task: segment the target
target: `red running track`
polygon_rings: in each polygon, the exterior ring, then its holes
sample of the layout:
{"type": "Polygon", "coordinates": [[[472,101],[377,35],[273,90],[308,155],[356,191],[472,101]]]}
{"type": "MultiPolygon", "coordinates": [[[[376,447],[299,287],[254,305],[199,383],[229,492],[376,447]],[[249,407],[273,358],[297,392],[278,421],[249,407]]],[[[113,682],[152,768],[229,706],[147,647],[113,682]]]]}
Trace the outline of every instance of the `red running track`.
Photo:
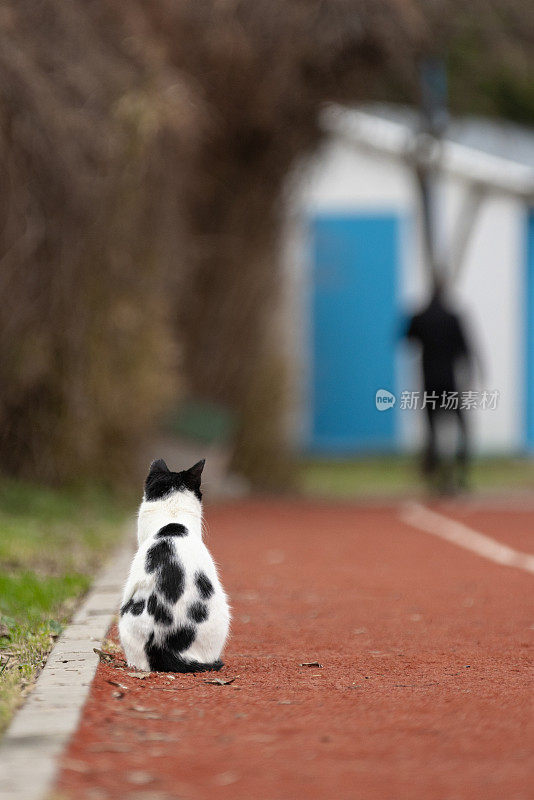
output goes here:
{"type": "MultiPolygon", "coordinates": [[[[534,789],[534,729],[532,663],[534,648],[533,574],[501,566],[400,522],[398,507],[374,508],[297,503],[251,502],[208,509],[209,543],[232,601],[234,620],[223,672],[212,675],[130,677],[119,661],[100,665],[81,724],[65,756],[57,790],[59,797],[94,800],[131,798],[141,800],[463,800],[531,800],[534,789]],[[236,678],[229,686],[206,684],[206,678],[236,678]],[[317,660],[323,668],[300,665],[317,660]]],[[[459,508],[456,518],[497,539],[500,521],[507,531],[506,543],[514,546],[513,526],[518,526],[516,541],[525,551],[525,526],[532,528],[533,515],[503,511],[468,515],[459,508]]]]}

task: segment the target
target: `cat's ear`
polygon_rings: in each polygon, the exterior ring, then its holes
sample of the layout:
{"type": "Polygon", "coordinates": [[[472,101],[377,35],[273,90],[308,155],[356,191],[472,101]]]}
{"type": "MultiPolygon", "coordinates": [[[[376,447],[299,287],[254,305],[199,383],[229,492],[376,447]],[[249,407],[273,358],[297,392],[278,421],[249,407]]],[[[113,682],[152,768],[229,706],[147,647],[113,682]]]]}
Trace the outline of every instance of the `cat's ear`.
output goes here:
{"type": "Polygon", "coordinates": [[[197,490],[200,488],[201,478],[202,473],[205,463],[205,459],[202,459],[189,469],[184,472],[184,476],[187,486],[193,490],[197,490]]]}
{"type": "Polygon", "coordinates": [[[173,489],[173,474],[168,468],[163,459],[159,459],[152,462],[148,475],[145,481],[145,486],[144,499],[148,501],[154,501],[160,499],[168,494],[173,489]]]}
{"type": "Polygon", "coordinates": [[[164,460],[162,459],[158,459],[153,461],[150,467],[149,476],[155,473],[160,472],[170,472],[164,460]]]}

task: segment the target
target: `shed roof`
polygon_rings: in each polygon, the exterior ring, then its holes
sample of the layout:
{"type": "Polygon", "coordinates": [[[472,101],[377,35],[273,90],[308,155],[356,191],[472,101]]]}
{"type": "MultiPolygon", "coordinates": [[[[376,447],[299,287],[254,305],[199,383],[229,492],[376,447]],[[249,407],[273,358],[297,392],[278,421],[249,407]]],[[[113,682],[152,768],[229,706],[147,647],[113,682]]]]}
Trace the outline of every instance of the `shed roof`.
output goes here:
{"type": "Polygon", "coordinates": [[[438,142],[423,132],[418,112],[412,108],[379,104],[357,108],[330,106],[324,111],[323,122],[325,129],[356,147],[413,163],[420,162],[434,165],[468,183],[490,191],[511,194],[520,197],[534,203],[534,130],[508,122],[474,117],[451,119],[442,140],[438,142]]]}

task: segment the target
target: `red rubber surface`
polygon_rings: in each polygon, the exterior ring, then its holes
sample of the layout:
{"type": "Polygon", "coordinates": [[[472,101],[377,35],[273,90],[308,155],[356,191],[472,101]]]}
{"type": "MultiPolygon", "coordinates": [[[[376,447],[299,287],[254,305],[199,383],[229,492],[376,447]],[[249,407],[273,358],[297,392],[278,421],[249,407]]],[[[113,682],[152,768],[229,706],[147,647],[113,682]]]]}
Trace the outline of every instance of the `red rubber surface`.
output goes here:
{"type": "MultiPolygon", "coordinates": [[[[458,800],[528,800],[533,797],[534,731],[532,664],[534,637],[533,576],[516,569],[504,568],[399,522],[396,508],[372,509],[289,503],[251,502],[208,510],[211,546],[232,601],[235,618],[222,672],[195,676],[154,675],[142,680],[127,675],[118,662],[100,666],[80,727],[66,755],[57,790],[61,797],[100,800],[115,798],[202,800],[458,800]],[[231,685],[206,685],[205,679],[236,677],[231,685]],[[317,660],[324,668],[299,666],[317,660]]],[[[513,514],[506,524],[519,524],[513,514]]],[[[521,515],[521,525],[533,518],[521,515]]]]}

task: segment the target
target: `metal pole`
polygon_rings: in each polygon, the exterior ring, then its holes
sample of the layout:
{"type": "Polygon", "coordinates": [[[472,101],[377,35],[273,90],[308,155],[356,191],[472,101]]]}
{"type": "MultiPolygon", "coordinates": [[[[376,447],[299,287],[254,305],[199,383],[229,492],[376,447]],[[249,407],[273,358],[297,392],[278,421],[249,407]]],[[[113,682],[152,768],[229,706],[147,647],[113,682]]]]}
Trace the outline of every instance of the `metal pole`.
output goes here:
{"type": "Polygon", "coordinates": [[[420,200],[423,240],[427,269],[434,288],[440,275],[440,266],[437,261],[436,210],[436,179],[437,171],[430,156],[442,137],[448,123],[446,70],[442,59],[429,59],[421,63],[420,74],[421,101],[420,106],[420,133],[416,142],[416,148],[418,155],[415,172],[420,200]]]}

